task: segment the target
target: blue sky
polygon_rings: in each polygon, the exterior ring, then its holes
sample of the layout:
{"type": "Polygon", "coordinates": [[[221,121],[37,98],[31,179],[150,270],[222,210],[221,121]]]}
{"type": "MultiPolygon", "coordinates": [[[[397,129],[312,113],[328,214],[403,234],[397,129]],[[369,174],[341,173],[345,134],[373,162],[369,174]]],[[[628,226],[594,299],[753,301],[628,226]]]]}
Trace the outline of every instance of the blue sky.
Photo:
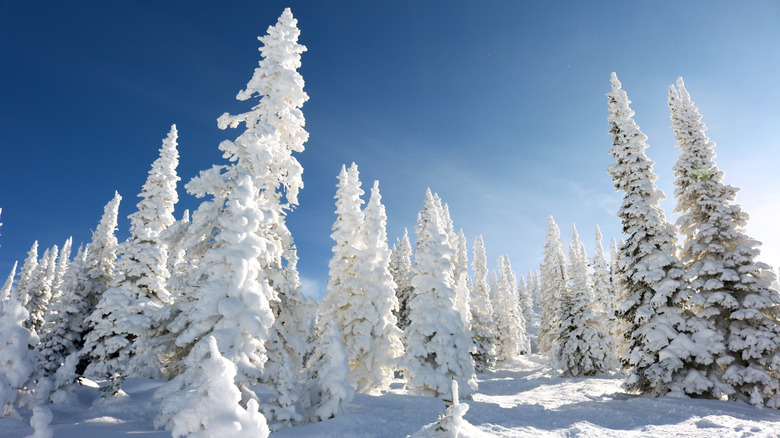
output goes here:
{"type": "MultiPolygon", "coordinates": [[[[717,145],[718,166],[726,172],[726,182],[741,188],[738,200],[751,216],[749,234],[764,242],[764,261],[780,266],[780,232],[777,227],[780,147],[774,129],[780,125],[780,56],[780,3],[773,1],[600,2],[442,1],[347,2],[343,1],[163,2],[40,2],[6,1],[0,12],[0,55],[5,63],[0,76],[0,117],[2,121],[0,275],[3,279],[15,260],[21,260],[35,239],[45,248],[73,236],[76,244],[87,241],[115,189],[123,196],[118,236],[124,240],[145,177],[172,122],[178,124],[181,184],[222,159],[217,144],[240,133],[218,130],[215,119],[224,112],[245,112],[250,105],[234,99],[250,78],[259,56],[257,39],[288,5],[299,22],[302,43],[308,47],[301,70],[310,99],[303,107],[310,139],[299,159],[304,167],[304,191],[288,220],[301,256],[300,269],[310,293],[323,294],[330,254],[336,178],[342,164],[358,163],[365,191],[378,178],[388,214],[388,234],[392,244],[406,226],[412,231],[427,187],[440,194],[470,241],[483,233],[490,263],[507,253],[520,275],[540,264],[547,215],[554,215],[567,242],[574,222],[592,255],[594,224],[600,224],[606,239],[620,236],[620,224],[615,214],[623,197],[614,190],[606,169],[610,162],[606,96],[611,71],[617,72],[636,112],[635,119],[649,139],[648,155],[655,161],[659,187],[672,197],[672,167],[677,156],[666,103],[668,86],[682,75],[717,145]]],[[[181,188],[176,216],[199,203],[181,188]]],[[[662,203],[669,217],[675,202],[671,198],[662,203]]]]}

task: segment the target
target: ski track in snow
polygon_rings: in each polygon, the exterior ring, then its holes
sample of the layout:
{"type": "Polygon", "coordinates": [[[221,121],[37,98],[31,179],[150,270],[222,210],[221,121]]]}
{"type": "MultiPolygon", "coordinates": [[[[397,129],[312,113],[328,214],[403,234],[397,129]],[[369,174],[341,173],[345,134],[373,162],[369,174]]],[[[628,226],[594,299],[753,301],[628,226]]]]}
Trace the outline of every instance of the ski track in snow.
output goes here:
{"type": "MultiPolygon", "coordinates": [[[[501,364],[496,371],[479,375],[479,390],[472,400],[464,400],[470,407],[464,419],[484,432],[497,437],[700,437],[704,438],[731,437],[749,438],[780,437],[780,412],[772,409],[757,409],[744,403],[669,397],[650,398],[627,394],[620,389],[622,377],[557,378],[544,357],[532,354],[501,364]]],[[[80,386],[71,399],[53,406],[54,418],[52,426],[56,438],[85,438],[135,436],[151,437],[169,437],[170,433],[154,429],[152,424],[160,403],[151,397],[161,381],[128,378],[124,387],[125,394],[109,402],[100,401],[98,390],[89,386],[80,386]]],[[[404,437],[435,421],[446,407],[440,399],[408,395],[397,380],[389,393],[379,396],[357,395],[348,411],[333,419],[315,424],[290,428],[271,434],[275,438],[321,437],[326,438],[373,437],[380,438],[404,437]]],[[[24,421],[8,418],[0,418],[0,438],[21,438],[31,434],[29,410],[21,409],[24,421]]]]}

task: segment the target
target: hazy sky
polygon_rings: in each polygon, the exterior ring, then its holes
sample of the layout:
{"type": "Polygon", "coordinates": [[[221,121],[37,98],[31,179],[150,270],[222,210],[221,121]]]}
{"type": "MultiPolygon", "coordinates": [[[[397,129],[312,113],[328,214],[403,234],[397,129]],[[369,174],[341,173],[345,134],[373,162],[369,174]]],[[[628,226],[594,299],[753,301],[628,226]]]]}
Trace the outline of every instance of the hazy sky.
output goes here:
{"type": "MultiPolygon", "coordinates": [[[[751,217],[748,233],[764,243],[763,260],[780,266],[778,135],[774,132],[780,124],[780,3],[775,1],[487,2],[461,1],[339,1],[155,2],[35,2],[6,0],[0,11],[0,125],[2,129],[0,279],[37,239],[43,249],[73,236],[75,245],[87,241],[116,189],[123,197],[118,235],[124,241],[140,190],[171,124],[178,124],[181,185],[214,163],[224,163],[217,144],[240,134],[239,130],[219,131],[215,119],[224,112],[246,112],[252,103],[235,101],[235,94],[245,87],[259,58],[257,35],[262,35],[288,5],[299,22],[300,42],[308,47],[301,70],[310,99],[303,107],[310,139],[299,159],[304,167],[304,186],[299,207],[287,218],[301,256],[300,269],[309,293],[323,294],[330,254],[336,178],[342,164],[358,163],[365,191],[378,178],[389,218],[387,231],[392,244],[406,226],[412,232],[428,186],[448,203],[456,228],[463,228],[470,242],[483,233],[490,264],[506,253],[520,275],[541,262],[547,215],[553,214],[567,243],[573,222],[592,256],[594,224],[600,224],[606,240],[621,235],[616,213],[622,199],[605,170],[612,161],[606,116],[610,72],[616,71],[633,104],[637,122],[649,139],[649,153],[668,199],[663,205],[669,218],[674,205],[672,167],[677,157],[667,106],[668,86],[682,75],[717,147],[718,165],[726,174],[726,182],[741,188],[738,200],[751,217]]],[[[199,205],[181,186],[176,216],[199,205]]]]}

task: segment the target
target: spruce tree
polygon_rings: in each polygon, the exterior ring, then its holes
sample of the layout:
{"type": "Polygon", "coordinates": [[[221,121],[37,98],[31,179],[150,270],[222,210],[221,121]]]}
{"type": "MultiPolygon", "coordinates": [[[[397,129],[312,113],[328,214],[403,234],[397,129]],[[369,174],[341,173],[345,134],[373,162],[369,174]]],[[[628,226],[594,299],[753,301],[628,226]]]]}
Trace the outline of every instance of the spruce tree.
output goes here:
{"type": "Polygon", "coordinates": [[[86,343],[90,350],[84,351],[92,357],[85,374],[99,378],[113,380],[111,392],[116,393],[122,380],[129,375],[144,377],[160,377],[157,360],[149,342],[149,338],[157,321],[155,313],[164,305],[173,304],[165,283],[170,275],[167,269],[167,250],[160,238],[160,233],[174,222],[173,211],[177,201],[176,184],[179,179],[175,171],[178,161],[176,126],[173,125],[160,150],[160,155],[152,165],[147,179],[139,196],[141,200],[137,205],[138,210],[130,216],[130,237],[117,248],[118,257],[116,274],[109,288],[103,293],[91,319],[95,323],[86,343]]]}
{"type": "Polygon", "coordinates": [[[613,140],[610,152],[616,161],[608,168],[617,189],[626,193],[618,215],[621,219],[626,240],[619,255],[618,267],[622,293],[619,314],[629,322],[629,374],[624,385],[626,389],[655,396],[664,395],[671,391],[695,393],[705,389],[712,384],[693,368],[696,358],[706,356],[706,351],[690,335],[695,328],[689,327],[690,316],[684,313],[683,306],[690,293],[683,278],[684,266],[676,256],[676,235],[673,226],[667,222],[659,203],[664,196],[654,183],[658,176],[652,171],[653,163],[645,154],[647,138],[632,119],[634,113],[629,106],[630,102],[614,72],[611,79],[613,89],[608,93],[610,130],[613,140]]]}
{"type": "Polygon", "coordinates": [[[398,328],[404,331],[409,324],[409,303],[413,295],[413,289],[411,285],[412,271],[412,264],[411,260],[412,250],[408,235],[408,231],[404,228],[404,235],[396,243],[391,254],[390,268],[396,287],[396,295],[398,302],[398,307],[395,311],[398,328]]]}
{"type": "Polygon", "coordinates": [[[530,354],[530,343],[526,333],[525,320],[519,302],[517,291],[517,281],[508,256],[504,255],[498,259],[496,271],[498,276],[497,287],[491,289],[491,301],[494,307],[494,316],[496,324],[496,355],[498,361],[510,360],[519,354],[530,354]]]}
{"type": "MultiPolygon", "coordinates": [[[[613,306],[614,298],[613,291],[611,287],[609,267],[605,257],[602,242],[602,234],[598,224],[595,227],[595,237],[596,241],[594,255],[591,262],[592,270],[591,281],[590,286],[593,293],[594,311],[598,314],[604,329],[611,338],[615,332],[616,319],[613,306]]],[[[613,338],[612,345],[613,348],[617,348],[613,338]]],[[[616,349],[611,352],[616,355],[616,349]]]]}
{"type": "Polygon", "coordinates": [[[34,348],[38,341],[38,336],[25,326],[30,315],[20,301],[15,291],[11,291],[11,295],[2,305],[0,315],[0,416],[18,416],[16,408],[22,400],[26,392],[32,388],[36,365],[38,361],[34,348]]]}
{"type": "Polygon", "coordinates": [[[547,219],[547,235],[544,247],[544,257],[541,267],[540,277],[541,303],[541,316],[539,332],[537,339],[537,345],[541,353],[553,359],[559,355],[557,351],[560,338],[559,321],[560,304],[562,297],[565,293],[569,279],[566,267],[566,263],[559,228],[551,215],[547,219]]]}
{"type": "Polygon", "coordinates": [[[14,280],[16,273],[18,262],[15,262],[10,273],[9,274],[4,284],[0,290],[0,310],[2,307],[2,303],[8,300],[10,296],[10,293],[12,289],[14,284],[14,280]]]}
{"type": "Polygon", "coordinates": [[[490,297],[490,287],[487,280],[488,274],[486,253],[482,236],[478,235],[475,239],[473,247],[473,259],[472,266],[475,275],[470,307],[472,316],[471,322],[475,351],[472,355],[475,363],[476,372],[485,372],[493,368],[496,362],[496,324],[494,318],[494,309],[490,297]]]}
{"type": "MultiPolygon", "coordinates": [[[[34,290],[36,286],[36,277],[39,265],[38,258],[38,241],[36,240],[28,252],[25,260],[19,272],[19,278],[16,282],[16,286],[17,296],[22,305],[27,309],[29,315],[30,311],[29,307],[34,301],[34,290]]],[[[29,325],[29,319],[24,323],[29,325]]]]}
{"type": "Polygon", "coordinates": [[[594,308],[598,305],[594,300],[589,278],[587,261],[584,246],[579,240],[576,229],[573,225],[572,242],[569,249],[569,264],[568,271],[570,275],[569,287],[561,303],[560,324],[560,350],[556,362],[563,375],[576,377],[603,374],[615,368],[616,362],[613,353],[614,347],[611,337],[602,324],[603,314],[594,308]]]}
{"type": "Polygon", "coordinates": [[[28,297],[29,299],[26,307],[30,315],[29,325],[32,331],[37,334],[41,333],[45,319],[51,304],[52,295],[56,269],[56,260],[58,253],[58,248],[56,245],[51,248],[46,249],[32,277],[28,297]]]}
{"type": "Polygon", "coordinates": [[[458,379],[467,394],[476,389],[476,381],[470,351],[472,344],[466,335],[461,318],[455,308],[455,288],[452,277],[454,250],[451,245],[446,226],[440,215],[442,210],[433,194],[427,189],[424,209],[418,214],[417,237],[412,284],[416,292],[410,304],[410,324],[404,334],[407,348],[403,361],[403,372],[408,388],[419,394],[429,396],[448,395],[451,379],[458,379]]]}
{"type": "Polygon", "coordinates": [[[675,211],[680,214],[677,224],[685,239],[681,257],[695,293],[690,303],[698,316],[706,321],[719,334],[708,339],[713,345],[707,347],[715,353],[709,375],[714,384],[712,393],[715,399],[727,394],[729,398],[748,401],[757,406],[768,405],[780,409],[780,375],[776,365],[780,363],[780,295],[771,285],[775,274],[768,265],[757,261],[760,243],[745,234],[748,216],[735,201],[738,189],[723,182],[724,174],[715,163],[714,143],[705,135],[706,128],[680,77],[676,87],[670,86],[669,100],[672,124],[680,154],[674,168],[677,204],[675,211]]]}

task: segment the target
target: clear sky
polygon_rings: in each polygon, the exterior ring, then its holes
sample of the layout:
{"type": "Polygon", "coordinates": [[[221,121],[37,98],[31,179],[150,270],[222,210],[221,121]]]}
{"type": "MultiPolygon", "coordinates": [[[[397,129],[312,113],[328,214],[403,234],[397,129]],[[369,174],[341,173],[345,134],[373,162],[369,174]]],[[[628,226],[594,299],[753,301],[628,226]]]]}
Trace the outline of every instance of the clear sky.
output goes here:
{"type": "MultiPolygon", "coordinates": [[[[483,233],[490,263],[505,253],[521,275],[541,262],[547,215],[553,214],[567,243],[573,222],[592,256],[594,224],[600,224],[606,240],[621,233],[616,213],[622,199],[605,170],[610,163],[606,96],[611,71],[617,72],[637,114],[635,119],[649,139],[648,153],[669,199],[662,204],[673,221],[673,166],[677,155],[667,107],[668,86],[681,76],[710,129],[727,183],[742,188],[738,200],[751,217],[748,233],[764,243],[763,260],[780,266],[778,135],[774,132],[780,125],[780,3],[776,1],[592,1],[372,1],[120,2],[38,2],[5,0],[0,12],[0,126],[3,132],[0,165],[0,278],[4,279],[15,260],[21,261],[36,238],[43,248],[61,244],[69,236],[86,243],[116,189],[123,196],[118,236],[123,241],[148,171],[171,124],[178,124],[181,184],[222,159],[216,145],[241,133],[217,129],[216,118],[224,112],[245,112],[252,104],[235,100],[236,93],[245,87],[259,58],[257,39],[288,5],[299,22],[300,42],[308,47],[301,70],[310,99],[303,107],[310,139],[299,159],[304,167],[304,187],[298,208],[287,218],[301,256],[300,269],[309,294],[322,295],[327,276],[336,178],[342,164],[357,163],[366,192],[377,178],[388,214],[388,233],[391,245],[407,226],[412,232],[428,186],[448,203],[456,228],[463,228],[470,242],[483,233]]],[[[181,188],[176,216],[199,203],[181,188]]]]}

